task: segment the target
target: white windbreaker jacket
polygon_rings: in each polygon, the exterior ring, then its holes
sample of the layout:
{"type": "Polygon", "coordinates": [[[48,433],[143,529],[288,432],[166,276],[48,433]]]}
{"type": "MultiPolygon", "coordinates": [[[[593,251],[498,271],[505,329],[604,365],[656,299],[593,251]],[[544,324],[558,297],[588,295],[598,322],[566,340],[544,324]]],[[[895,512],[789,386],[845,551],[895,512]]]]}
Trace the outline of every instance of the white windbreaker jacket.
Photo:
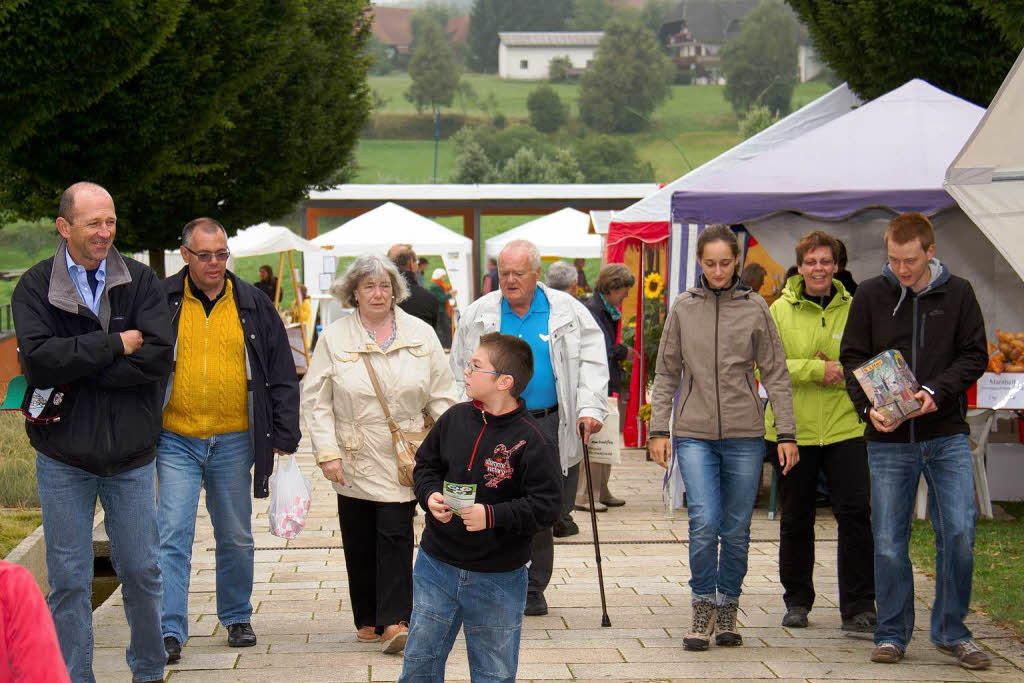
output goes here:
{"type": "MultiPolygon", "coordinates": [[[[559,413],[558,445],[563,473],[582,460],[582,446],[576,428],[577,418],[588,417],[604,422],[608,413],[607,395],[608,379],[607,355],[603,333],[591,314],[582,304],[569,294],[549,288],[542,283],[537,283],[549,300],[549,345],[556,385],[559,413]]],[[[501,331],[501,290],[484,295],[469,305],[459,321],[451,349],[451,366],[461,400],[465,400],[463,371],[483,334],[501,331]]]]}

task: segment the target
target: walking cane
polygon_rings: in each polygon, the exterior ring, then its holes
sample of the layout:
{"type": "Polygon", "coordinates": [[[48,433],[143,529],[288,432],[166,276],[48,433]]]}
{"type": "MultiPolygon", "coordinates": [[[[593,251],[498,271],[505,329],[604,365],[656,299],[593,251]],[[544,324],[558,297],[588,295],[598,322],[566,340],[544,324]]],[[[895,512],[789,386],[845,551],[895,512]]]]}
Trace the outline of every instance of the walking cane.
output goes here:
{"type": "Polygon", "coordinates": [[[579,432],[583,445],[584,461],[591,519],[598,573],[602,613],[601,627],[610,627],[611,623],[608,615],[606,601],[597,523],[589,451],[584,435],[584,425],[579,425],[579,432]]]}

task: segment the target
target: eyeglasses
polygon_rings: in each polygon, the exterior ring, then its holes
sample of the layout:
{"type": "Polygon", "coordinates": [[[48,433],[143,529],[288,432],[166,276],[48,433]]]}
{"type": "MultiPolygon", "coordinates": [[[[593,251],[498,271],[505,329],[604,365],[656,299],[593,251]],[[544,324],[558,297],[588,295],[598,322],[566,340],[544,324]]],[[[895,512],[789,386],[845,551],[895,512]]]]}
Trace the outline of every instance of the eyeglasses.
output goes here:
{"type": "Polygon", "coordinates": [[[468,374],[478,373],[485,374],[490,374],[498,376],[506,374],[498,371],[491,371],[485,370],[475,366],[472,361],[468,361],[465,368],[468,374]]]}
{"type": "Polygon", "coordinates": [[[230,255],[230,250],[224,250],[216,252],[196,252],[188,247],[183,245],[184,249],[193,255],[202,263],[208,263],[212,260],[221,261],[227,261],[230,255]]]}

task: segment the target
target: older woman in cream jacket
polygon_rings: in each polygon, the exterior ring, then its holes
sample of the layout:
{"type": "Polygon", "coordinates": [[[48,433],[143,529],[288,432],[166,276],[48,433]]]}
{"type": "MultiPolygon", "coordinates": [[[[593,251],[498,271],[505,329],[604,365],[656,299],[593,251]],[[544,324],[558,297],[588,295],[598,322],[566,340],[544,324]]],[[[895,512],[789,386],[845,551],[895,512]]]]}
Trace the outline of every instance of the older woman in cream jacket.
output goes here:
{"type": "Polygon", "coordinates": [[[357,638],[364,642],[381,642],[382,651],[394,654],[403,651],[412,607],[412,576],[414,496],[412,489],[399,484],[395,447],[363,359],[368,355],[394,420],[408,433],[423,430],[425,413],[436,419],[456,401],[454,378],[434,330],[395,305],[408,296],[407,285],[389,259],[373,254],[357,258],[331,290],[343,303],[356,307],[354,313],[331,324],[320,336],[302,386],[302,414],[319,466],[336,491],[357,638]]]}

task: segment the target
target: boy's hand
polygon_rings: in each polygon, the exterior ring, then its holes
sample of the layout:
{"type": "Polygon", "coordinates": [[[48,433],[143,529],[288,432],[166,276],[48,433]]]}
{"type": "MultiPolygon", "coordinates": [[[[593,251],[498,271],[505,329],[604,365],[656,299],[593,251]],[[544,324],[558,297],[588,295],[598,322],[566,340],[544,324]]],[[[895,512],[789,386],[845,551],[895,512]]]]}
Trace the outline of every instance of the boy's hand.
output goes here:
{"type": "Polygon", "coordinates": [[[429,510],[436,520],[442,523],[448,523],[451,519],[453,514],[449,506],[445,503],[443,494],[439,492],[434,492],[429,497],[427,502],[429,510]]]}
{"type": "Polygon", "coordinates": [[[465,526],[466,530],[471,532],[480,531],[486,529],[486,513],[484,505],[480,504],[474,504],[474,506],[460,509],[460,516],[465,526]]]}

